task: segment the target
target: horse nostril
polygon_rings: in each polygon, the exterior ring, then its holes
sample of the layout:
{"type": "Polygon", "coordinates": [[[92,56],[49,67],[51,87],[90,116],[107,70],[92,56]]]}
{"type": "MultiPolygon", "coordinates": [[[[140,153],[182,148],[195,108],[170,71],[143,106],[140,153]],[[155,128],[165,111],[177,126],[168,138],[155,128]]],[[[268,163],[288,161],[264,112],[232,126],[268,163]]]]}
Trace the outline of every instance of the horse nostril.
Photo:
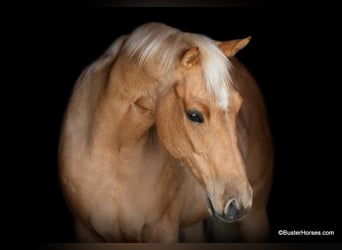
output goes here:
{"type": "Polygon", "coordinates": [[[227,208],[226,215],[227,215],[229,219],[233,219],[237,216],[238,212],[237,202],[236,199],[232,199],[227,208]]]}

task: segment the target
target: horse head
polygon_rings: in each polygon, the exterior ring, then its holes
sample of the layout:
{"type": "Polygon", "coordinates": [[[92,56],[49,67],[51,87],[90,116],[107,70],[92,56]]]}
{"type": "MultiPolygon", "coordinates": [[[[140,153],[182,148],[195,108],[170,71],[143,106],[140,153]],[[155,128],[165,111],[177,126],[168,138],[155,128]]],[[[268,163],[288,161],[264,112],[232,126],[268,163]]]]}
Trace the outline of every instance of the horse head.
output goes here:
{"type": "Polygon", "coordinates": [[[248,43],[249,38],[246,39],[217,43],[217,47],[208,43],[211,48],[193,47],[183,52],[180,57],[174,84],[159,97],[156,113],[156,125],[161,142],[170,154],[188,167],[200,183],[206,188],[208,197],[208,208],[211,214],[224,221],[231,222],[242,218],[250,209],[252,205],[252,189],[247,178],[244,161],[238,145],[237,130],[237,116],[242,103],[242,98],[231,82],[229,67],[229,58],[248,43]]]}

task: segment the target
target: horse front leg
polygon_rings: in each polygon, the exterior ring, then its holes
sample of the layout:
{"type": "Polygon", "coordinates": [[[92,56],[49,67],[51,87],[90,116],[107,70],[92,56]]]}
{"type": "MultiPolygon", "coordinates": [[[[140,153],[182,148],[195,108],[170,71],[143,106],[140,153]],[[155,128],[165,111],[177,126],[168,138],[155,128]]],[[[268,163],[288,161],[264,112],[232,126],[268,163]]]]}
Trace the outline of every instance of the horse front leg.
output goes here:
{"type": "Polygon", "coordinates": [[[177,221],[173,222],[174,223],[163,221],[153,225],[145,225],[142,230],[142,242],[151,243],[177,243],[179,240],[179,227],[177,221]]]}
{"type": "Polygon", "coordinates": [[[86,243],[87,242],[91,243],[96,243],[105,242],[105,240],[98,234],[95,231],[88,228],[81,222],[78,220],[77,219],[74,223],[75,240],[78,242],[82,242],[86,243]]]}
{"type": "Polygon", "coordinates": [[[141,241],[148,243],[175,243],[179,242],[179,226],[180,222],[178,212],[175,212],[172,208],[157,221],[153,223],[149,223],[144,225],[141,231],[141,241]]]}

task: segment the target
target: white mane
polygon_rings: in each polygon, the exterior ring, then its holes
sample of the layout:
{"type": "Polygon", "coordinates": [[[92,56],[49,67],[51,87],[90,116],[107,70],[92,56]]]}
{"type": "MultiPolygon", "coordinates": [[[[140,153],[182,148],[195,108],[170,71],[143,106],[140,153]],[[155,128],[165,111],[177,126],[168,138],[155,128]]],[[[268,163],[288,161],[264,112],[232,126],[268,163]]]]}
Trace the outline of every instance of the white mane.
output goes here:
{"type": "Polygon", "coordinates": [[[198,47],[201,54],[201,60],[207,91],[214,94],[217,98],[220,106],[224,109],[226,109],[228,104],[228,84],[231,80],[230,70],[231,64],[228,59],[218,47],[214,41],[203,35],[182,32],[178,30],[160,23],[149,23],[136,28],[128,39],[124,47],[130,57],[137,56],[139,64],[142,64],[148,60],[153,56],[158,56],[158,61],[160,62],[160,66],[166,70],[170,70],[179,55],[180,55],[180,49],[188,49],[194,47],[198,47]]]}

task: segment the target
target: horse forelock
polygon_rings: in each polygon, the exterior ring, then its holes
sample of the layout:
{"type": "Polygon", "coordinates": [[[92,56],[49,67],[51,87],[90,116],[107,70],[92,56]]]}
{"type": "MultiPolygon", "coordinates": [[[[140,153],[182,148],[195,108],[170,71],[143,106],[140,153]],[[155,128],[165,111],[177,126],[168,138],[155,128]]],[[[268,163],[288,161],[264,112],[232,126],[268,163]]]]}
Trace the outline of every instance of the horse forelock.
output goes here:
{"type": "Polygon", "coordinates": [[[214,41],[204,36],[192,34],[190,34],[198,39],[197,44],[201,53],[201,59],[202,65],[206,86],[208,93],[214,93],[217,99],[220,106],[223,110],[227,110],[228,102],[229,98],[228,85],[231,81],[231,76],[230,71],[231,67],[231,63],[221,50],[218,47],[214,41]]]}
{"type": "Polygon", "coordinates": [[[206,36],[192,33],[186,33],[179,30],[160,23],[149,23],[139,27],[135,30],[132,33],[126,42],[124,48],[130,58],[136,57],[138,61],[138,64],[142,65],[152,57],[157,57],[160,67],[167,72],[169,71],[177,60],[180,54],[180,50],[190,46],[199,47],[201,58],[202,68],[206,86],[208,93],[214,93],[221,108],[225,110],[228,105],[228,85],[231,80],[230,70],[231,64],[229,60],[219,48],[216,44],[216,42],[206,36]]]}

